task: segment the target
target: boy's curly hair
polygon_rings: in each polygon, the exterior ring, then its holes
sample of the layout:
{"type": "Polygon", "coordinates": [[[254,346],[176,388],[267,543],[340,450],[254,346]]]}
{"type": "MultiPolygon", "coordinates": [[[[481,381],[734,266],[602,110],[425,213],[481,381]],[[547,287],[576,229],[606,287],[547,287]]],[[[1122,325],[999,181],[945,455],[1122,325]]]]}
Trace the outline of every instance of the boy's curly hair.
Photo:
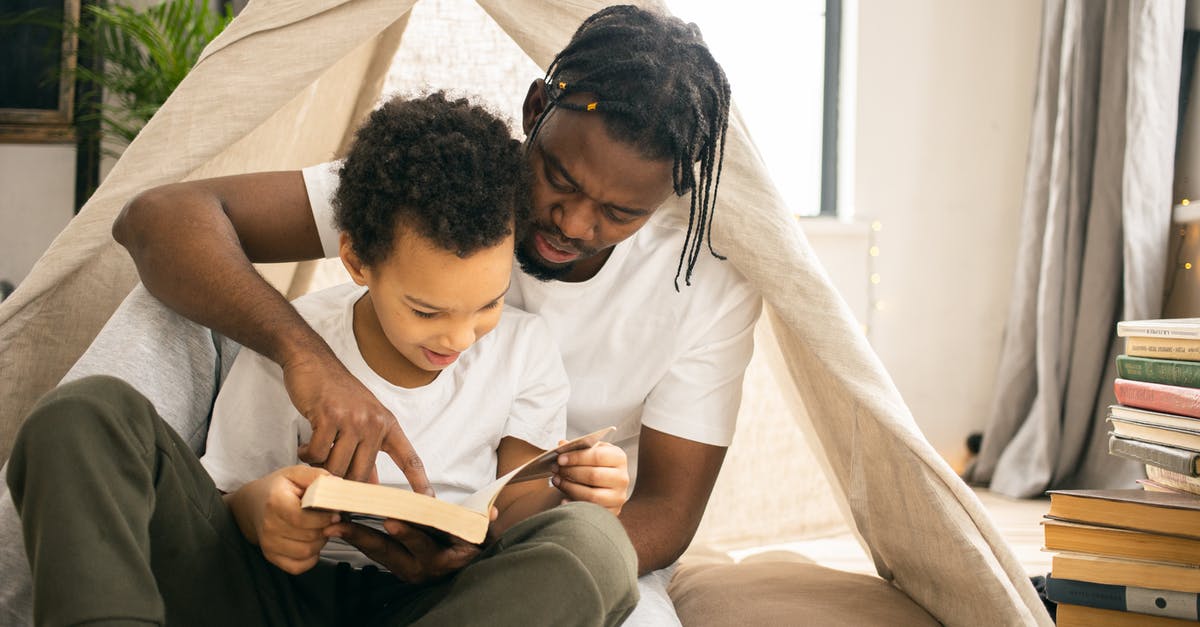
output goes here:
{"type": "Polygon", "coordinates": [[[513,138],[507,125],[490,112],[461,98],[451,100],[441,91],[416,99],[394,98],[372,113],[358,131],[340,173],[340,183],[333,202],[337,227],[349,235],[353,251],[368,267],[383,261],[392,253],[400,224],[411,229],[438,247],[464,257],[499,243],[523,223],[528,210],[528,182],[520,143],[513,138]]]}

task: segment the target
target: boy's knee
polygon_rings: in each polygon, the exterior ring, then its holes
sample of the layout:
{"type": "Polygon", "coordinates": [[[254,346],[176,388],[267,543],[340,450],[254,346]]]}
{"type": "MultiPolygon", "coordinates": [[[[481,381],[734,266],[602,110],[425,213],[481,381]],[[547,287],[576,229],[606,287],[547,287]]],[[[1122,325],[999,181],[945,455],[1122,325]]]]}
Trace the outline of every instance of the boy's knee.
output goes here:
{"type": "Polygon", "coordinates": [[[620,521],[607,510],[590,503],[570,503],[543,513],[545,519],[536,537],[539,542],[555,546],[559,550],[551,553],[555,559],[563,560],[563,569],[577,563],[586,571],[586,575],[602,590],[602,596],[609,600],[612,608],[628,601],[630,608],[637,601],[637,560],[636,553],[620,521]]]}
{"type": "Polygon", "coordinates": [[[119,438],[133,441],[143,453],[152,450],[154,438],[154,410],[149,401],[126,382],[109,376],[91,376],[60,385],[40,399],[22,426],[14,443],[13,458],[19,458],[27,448],[40,449],[48,447],[55,452],[46,454],[63,454],[73,441],[85,446],[104,446],[110,439],[119,438]]]}

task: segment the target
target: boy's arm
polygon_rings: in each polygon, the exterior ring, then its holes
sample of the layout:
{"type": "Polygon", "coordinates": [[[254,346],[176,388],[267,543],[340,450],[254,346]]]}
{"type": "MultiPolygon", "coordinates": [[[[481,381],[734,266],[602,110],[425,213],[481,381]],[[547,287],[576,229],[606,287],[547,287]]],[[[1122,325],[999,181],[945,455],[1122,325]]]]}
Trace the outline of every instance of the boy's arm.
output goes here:
{"type": "Polygon", "coordinates": [[[322,340],[279,293],[262,279],[250,263],[316,259],[323,253],[301,172],[292,171],[241,175],[166,185],[143,192],[128,203],[113,225],[113,237],[128,249],[148,290],[172,309],[270,358],[282,367],[290,400],[313,425],[314,435],[304,461],[322,464],[333,473],[361,480],[369,478],[378,450],[386,450],[405,474],[415,491],[432,493],[420,459],[391,413],[345,368],[322,340]]]}

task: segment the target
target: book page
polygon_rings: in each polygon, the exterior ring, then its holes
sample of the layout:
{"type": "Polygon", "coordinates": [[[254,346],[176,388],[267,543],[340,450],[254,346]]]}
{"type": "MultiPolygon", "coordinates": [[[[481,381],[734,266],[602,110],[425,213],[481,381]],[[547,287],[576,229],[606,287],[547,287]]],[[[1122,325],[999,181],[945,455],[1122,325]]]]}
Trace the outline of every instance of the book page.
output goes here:
{"type": "Polygon", "coordinates": [[[549,477],[552,473],[550,469],[559,455],[567,452],[589,448],[608,437],[616,428],[611,426],[572,440],[537,456],[485,486],[462,501],[461,506],[488,516],[497,495],[506,485],[549,477]]]}

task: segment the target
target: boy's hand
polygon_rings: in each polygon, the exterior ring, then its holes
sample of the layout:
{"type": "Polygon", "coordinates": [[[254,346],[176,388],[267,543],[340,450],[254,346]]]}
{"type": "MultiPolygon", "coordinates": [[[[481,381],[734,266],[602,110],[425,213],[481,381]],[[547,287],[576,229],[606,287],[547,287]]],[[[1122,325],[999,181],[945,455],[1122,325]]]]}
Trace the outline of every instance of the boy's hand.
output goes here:
{"type": "Polygon", "coordinates": [[[305,489],[318,477],[329,473],[323,469],[300,465],[281,469],[256,481],[247,484],[226,498],[243,533],[250,542],[259,545],[266,559],[288,573],[297,574],[307,571],[317,563],[320,551],[328,540],[322,531],[340,519],[338,515],[327,512],[301,509],[300,501],[305,489]]]}
{"type": "Polygon", "coordinates": [[[615,515],[619,515],[627,496],[629,478],[626,454],[622,448],[607,442],[600,442],[593,447],[559,455],[552,483],[571,500],[592,502],[608,509],[615,515]]]}
{"type": "Polygon", "coordinates": [[[379,402],[377,398],[334,357],[328,360],[311,357],[287,362],[283,369],[285,387],[294,405],[311,423],[313,431],[312,439],[299,449],[300,458],[307,463],[319,465],[334,474],[352,480],[369,481],[375,468],[377,454],[381,449],[390,456],[405,475],[414,492],[435,496],[421,460],[392,413],[379,402]]]}
{"type": "Polygon", "coordinates": [[[324,535],[328,537],[339,537],[360,550],[368,557],[385,567],[402,581],[415,584],[438,580],[456,572],[470,563],[481,551],[480,547],[451,536],[448,545],[417,528],[398,520],[389,519],[384,521],[385,534],[360,524],[349,522],[338,523],[325,530],[324,535]]]}

